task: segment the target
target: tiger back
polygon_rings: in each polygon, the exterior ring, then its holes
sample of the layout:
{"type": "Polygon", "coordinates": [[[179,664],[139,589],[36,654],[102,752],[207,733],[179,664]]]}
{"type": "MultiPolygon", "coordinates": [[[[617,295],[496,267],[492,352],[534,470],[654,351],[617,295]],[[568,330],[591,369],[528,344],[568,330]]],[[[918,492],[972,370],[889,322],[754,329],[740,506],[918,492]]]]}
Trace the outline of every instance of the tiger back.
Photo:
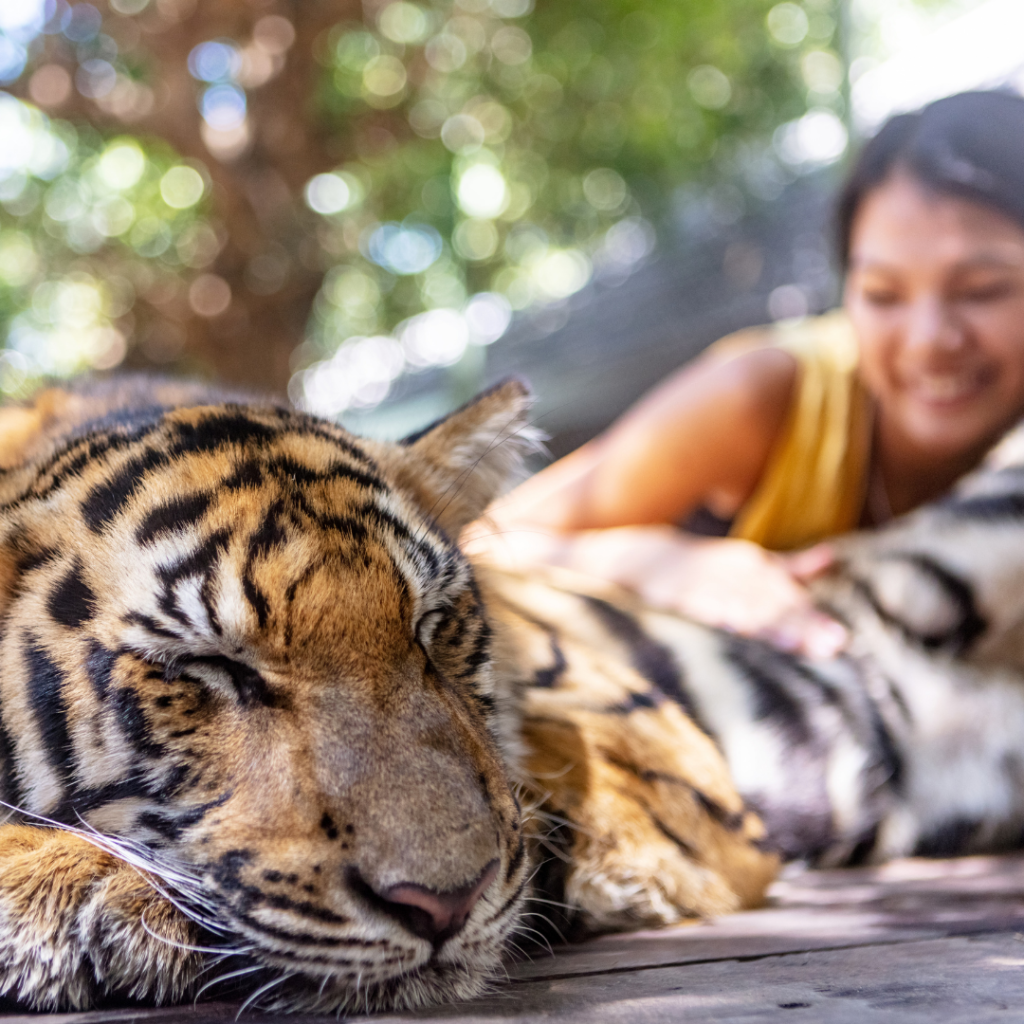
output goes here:
{"type": "Polygon", "coordinates": [[[879,529],[835,539],[835,565],[810,586],[815,602],[849,628],[848,649],[833,658],[804,657],[648,606],[623,590],[557,569],[496,573],[495,587],[522,623],[521,672],[528,680],[523,729],[536,797],[560,826],[552,856],[548,897],[567,906],[560,928],[573,936],[639,924],[654,926],[756,903],[780,860],[796,860],[833,867],[910,855],[953,856],[1020,848],[1024,834],[1024,426],[1008,436],[983,464],[948,495],[879,529]],[[735,791],[726,799],[716,786],[723,776],[735,791]]]}

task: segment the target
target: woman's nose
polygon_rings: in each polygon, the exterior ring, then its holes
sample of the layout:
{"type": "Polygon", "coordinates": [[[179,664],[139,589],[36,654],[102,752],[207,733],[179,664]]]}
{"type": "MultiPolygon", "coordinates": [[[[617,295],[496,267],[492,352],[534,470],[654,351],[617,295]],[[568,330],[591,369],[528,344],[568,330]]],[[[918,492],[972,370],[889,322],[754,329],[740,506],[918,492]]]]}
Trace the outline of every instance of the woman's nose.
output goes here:
{"type": "Polygon", "coordinates": [[[954,352],[962,348],[965,342],[965,333],[963,327],[950,304],[938,297],[928,296],[919,299],[909,306],[905,337],[905,343],[908,348],[926,352],[936,351],[954,352]]]}

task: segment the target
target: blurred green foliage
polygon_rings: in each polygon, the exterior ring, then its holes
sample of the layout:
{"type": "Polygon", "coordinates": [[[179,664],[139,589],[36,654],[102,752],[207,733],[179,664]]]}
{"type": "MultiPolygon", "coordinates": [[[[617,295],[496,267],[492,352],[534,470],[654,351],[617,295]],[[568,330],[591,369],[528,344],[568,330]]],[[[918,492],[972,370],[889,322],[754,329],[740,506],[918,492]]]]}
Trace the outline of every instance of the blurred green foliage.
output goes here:
{"type": "MultiPolygon", "coordinates": [[[[327,118],[339,127],[352,158],[340,166],[334,203],[326,178],[315,184],[310,200],[328,221],[318,237],[336,260],[315,306],[309,355],[327,355],[346,340],[388,331],[426,308],[464,308],[468,297],[485,293],[503,297],[514,310],[566,298],[589,280],[593,271],[615,274],[648,253],[653,239],[650,225],[667,219],[679,184],[697,181],[716,186],[736,206],[750,196],[773,199],[788,176],[772,150],[773,131],[819,104],[841,110],[842,69],[833,45],[837,25],[832,1],[775,4],[761,0],[680,0],[643,7],[617,0],[560,3],[530,10],[529,0],[462,0],[456,5],[436,1],[430,4],[390,3],[369,23],[340,24],[320,39],[315,56],[326,71],[318,103],[327,118]],[[808,81],[807,63],[835,71],[828,82],[808,81]],[[420,270],[414,253],[428,261],[434,243],[437,255],[427,269],[420,270]],[[391,250],[379,225],[392,225],[391,250]]],[[[456,360],[462,349],[436,336],[454,337],[452,321],[438,318],[436,330],[412,331],[403,347],[406,360],[418,364],[456,360]]],[[[349,360],[319,386],[316,401],[328,404],[354,376],[349,360]]],[[[383,382],[371,380],[354,404],[369,404],[381,395],[383,382]]],[[[469,324],[468,341],[491,339],[469,324]]],[[[378,345],[381,371],[387,369],[386,349],[378,345]]]]}
{"type": "Polygon", "coordinates": [[[66,376],[91,368],[108,369],[123,361],[133,329],[132,309],[138,294],[159,295],[160,289],[175,288],[180,271],[208,262],[217,253],[217,238],[201,215],[207,183],[200,170],[180,162],[167,146],[157,142],[146,145],[129,135],[104,139],[92,126],[53,121],[28,104],[0,94],[0,135],[8,147],[0,193],[5,215],[0,225],[0,319],[6,336],[6,350],[0,357],[0,390],[17,395],[41,376],[66,376]]]}
{"type": "Polygon", "coordinates": [[[21,99],[0,95],[0,134],[13,131],[13,153],[0,154],[0,326],[7,338],[0,388],[10,392],[35,375],[115,365],[127,352],[136,362],[171,358],[156,345],[137,353],[139,296],[160,312],[171,299],[197,324],[253,302],[304,303],[305,334],[278,340],[294,348],[292,397],[328,412],[374,405],[402,372],[458,362],[468,347],[496,341],[513,311],[566,299],[596,275],[624,276],[651,251],[659,231],[698,188],[734,220],[747,204],[775,197],[803,158],[778,133],[813,112],[832,140],[808,161],[834,159],[841,151],[843,70],[837,48],[837,0],[652,0],[641,7],[626,0],[566,0],[533,8],[531,0],[403,0],[366,4],[358,20],[349,5],[316,11],[267,2],[254,12],[231,0],[111,0],[102,8],[59,0],[8,0],[13,6],[0,15],[0,77],[21,99]],[[254,179],[269,167],[288,185],[289,216],[250,218],[243,246],[234,216],[240,197],[224,195],[231,172],[254,179]],[[307,100],[290,108],[306,142],[300,154],[261,145],[261,97],[288,86],[288,75],[300,76],[307,100]],[[194,131],[169,131],[148,113],[184,89],[192,93],[177,115],[196,119],[194,131]],[[229,259],[233,244],[249,254],[244,275],[229,259]],[[32,105],[33,98],[68,117],[51,121],[32,105]],[[289,180],[289,163],[309,168],[301,181],[289,180]]]}

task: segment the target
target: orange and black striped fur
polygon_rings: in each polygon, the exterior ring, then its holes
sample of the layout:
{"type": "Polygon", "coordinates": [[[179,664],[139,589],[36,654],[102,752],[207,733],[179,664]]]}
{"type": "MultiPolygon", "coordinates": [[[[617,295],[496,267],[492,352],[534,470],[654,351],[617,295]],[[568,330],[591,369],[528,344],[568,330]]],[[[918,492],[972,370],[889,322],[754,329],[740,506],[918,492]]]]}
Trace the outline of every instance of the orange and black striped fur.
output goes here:
{"type": "Polygon", "coordinates": [[[254,1007],[335,1011],[414,1006],[477,995],[494,975],[507,943],[548,917],[567,934],[664,923],[756,905],[784,857],[838,864],[914,852],[951,854],[1020,844],[1024,823],[1024,457],[981,472],[952,497],[882,530],[840,542],[840,563],[815,593],[852,631],[850,651],[824,662],[800,658],[648,608],[612,587],[555,572],[518,575],[470,566],[453,541],[498,493],[529,443],[526,388],[509,381],[401,445],[359,440],[334,424],[258,401],[159,380],[125,379],[42,391],[31,404],[0,409],[0,796],[9,812],[0,829],[0,993],[36,1008],[82,1008],[113,997],[166,1003],[189,995],[243,992],[254,1007]]]}
{"type": "Polygon", "coordinates": [[[947,496],[880,529],[835,540],[835,568],[811,587],[818,604],[849,626],[848,650],[828,660],[801,657],[652,608],[606,584],[553,570],[494,578],[494,614],[516,631],[516,655],[531,672],[524,700],[523,730],[532,785],[554,820],[565,822],[537,881],[566,906],[561,928],[569,933],[665,923],[757,903],[777,862],[769,855],[832,866],[910,855],[947,856],[1020,848],[1024,843],[1024,424],[947,496]]]}
{"type": "Polygon", "coordinates": [[[491,977],[521,908],[530,868],[508,767],[517,760],[516,702],[492,665],[492,633],[474,575],[451,538],[489,502],[515,460],[526,400],[522,385],[508,383],[405,446],[363,443],[329,423],[269,405],[233,403],[200,388],[133,380],[43,392],[32,405],[0,411],[0,793],[11,814],[0,830],[0,990],[36,1008],[82,1008],[111,993],[166,1003],[209,981],[230,973],[266,1006],[331,1010],[413,1005],[471,996],[491,977]]]}

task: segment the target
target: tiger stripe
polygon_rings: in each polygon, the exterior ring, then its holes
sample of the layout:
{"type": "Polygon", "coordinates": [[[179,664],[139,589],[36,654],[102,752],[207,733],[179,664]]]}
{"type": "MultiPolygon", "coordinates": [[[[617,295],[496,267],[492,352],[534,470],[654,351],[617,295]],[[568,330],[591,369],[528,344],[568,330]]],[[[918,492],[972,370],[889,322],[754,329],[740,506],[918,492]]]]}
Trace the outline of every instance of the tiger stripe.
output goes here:
{"type": "MultiPolygon", "coordinates": [[[[199,388],[144,380],[50,392],[41,429],[0,477],[0,595],[5,643],[0,650],[0,767],[3,797],[30,817],[96,830],[118,855],[158,877],[197,922],[252,948],[241,958],[257,972],[287,970],[296,977],[276,990],[288,1006],[342,1009],[358,998],[399,1006],[478,991],[495,966],[522,901],[530,867],[500,743],[512,743],[493,673],[491,627],[471,569],[451,540],[493,491],[453,496],[448,485],[465,474],[447,444],[430,437],[405,449],[360,443],[336,426],[272,406],[226,402],[199,388]],[[491,861],[503,867],[460,928],[415,933],[360,895],[355,879],[378,894],[402,882],[438,892],[459,891],[491,861]],[[426,819],[413,804],[440,794],[444,802],[426,819]],[[415,476],[429,465],[432,481],[424,491],[415,476]]],[[[3,921],[18,919],[18,935],[49,926],[3,882],[4,864],[24,840],[14,825],[0,826],[0,992],[16,988],[36,1006],[84,1007],[103,990],[103,965],[90,981],[74,967],[88,951],[55,951],[43,973],[30,979],[3,921]]],[[[512,408],[525,408],[524,390],[515,384],[468,413],[459,459],[468,453],[484,467],[512,408]]],[[[108,982],[147,992],[179,992],[197,968],[169,987],[150,965],[171,961],[138,918],[122,955],[145,948],[145,960],[119,966],[108,982]]],[[[91,868],[75,853],[84,873],[66,882],[89,889],[91,868]]],[[[67,914],[90,902],[69,894],[67,914]]],[[[72,920],[60,935],[86,935],[72,920]]]]}

